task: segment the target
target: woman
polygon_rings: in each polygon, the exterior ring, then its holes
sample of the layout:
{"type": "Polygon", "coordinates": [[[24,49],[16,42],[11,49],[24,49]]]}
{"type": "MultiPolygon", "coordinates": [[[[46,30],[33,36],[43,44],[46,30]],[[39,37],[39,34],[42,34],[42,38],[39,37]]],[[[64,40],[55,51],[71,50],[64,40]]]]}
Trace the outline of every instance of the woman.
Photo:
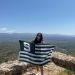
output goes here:
{"type": "MultiPolygon", "coordinates": [[[[38,44],[43,43],[43,37],[42,33],[37,33],[37,34],[34,40],[33,39],[33,43],[38,44]]],[[[43,66],[36,65],[37,71],[39,73],[40,70],[42,74],[40,75],[43,75],[43,66]]],[[[39,74],[37,74],[37,75],[38,75],[39,74]]]]}

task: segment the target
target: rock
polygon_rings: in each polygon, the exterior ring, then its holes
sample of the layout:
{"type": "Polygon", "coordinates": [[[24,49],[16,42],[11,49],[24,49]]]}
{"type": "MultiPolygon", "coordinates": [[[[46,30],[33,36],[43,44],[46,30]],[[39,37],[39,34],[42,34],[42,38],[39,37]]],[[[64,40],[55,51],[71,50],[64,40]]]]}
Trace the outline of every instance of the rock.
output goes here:
{"type": "Polygon", "coordinates": [[[25,62],[20,62],[17,60],[14,61],[10,61],[6,63],[2,63],[0,66],[0,75],[21,75],[24,71],[25,73],[26,69],[31,65],[25,62]]]}
{"type": "Polygon", "coordinates": [[[75,57],[73,57],[69,55],[62,53],[58,52],[54,52],[53,55],[52,60],[55,64],[68,69],[75,71],[75,57]]]}

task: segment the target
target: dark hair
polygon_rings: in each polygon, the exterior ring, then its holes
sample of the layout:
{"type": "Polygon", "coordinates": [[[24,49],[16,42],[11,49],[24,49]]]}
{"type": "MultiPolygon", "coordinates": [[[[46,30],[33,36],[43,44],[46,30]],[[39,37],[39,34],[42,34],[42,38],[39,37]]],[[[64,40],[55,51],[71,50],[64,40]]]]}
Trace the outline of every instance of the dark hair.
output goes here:
{"type": "Polygon", "coordinates": [[[33,42],[36,44],[41,43],[43,41],[43,37],[42,33],[37,33],[37,34],[33,42]],[[39,35],[40,39],[38,42],[37,38],[39,35]]]}

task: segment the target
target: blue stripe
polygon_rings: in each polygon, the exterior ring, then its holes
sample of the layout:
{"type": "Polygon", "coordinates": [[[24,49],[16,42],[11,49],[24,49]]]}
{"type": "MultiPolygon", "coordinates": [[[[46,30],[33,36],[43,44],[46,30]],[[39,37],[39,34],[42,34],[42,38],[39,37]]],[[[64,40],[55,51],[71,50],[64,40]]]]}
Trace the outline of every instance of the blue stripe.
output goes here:
{"type": "Polygon", "coordinates": [[[44,65],[50,62],[52,60],[48,60],[44,62],[39,63],[39,62],[30,61],[29,59],[23,59],[21,57],[19,61],[27,62],[35,65],[41,65],[39,66],[44,65]]]}
{"type": "Polygon", "coordinates": [[[50,52],[52,50],[35,50],[35,52],[50,52]]]}
{"type": "Polygon", "coordinates": [[[54,48],[55,46],[48,45],[44,44],[40,45],[41,44],[36,45],[35,43],[35,48],[54,48]]]}
{"type": "Polygon", "coordinates": [[[40,58],[46,58],[48,56],[52,56],[50,54],[48,55],[42,56],[44,57],[37,55],[39,56],[36,56],[24,53],[20,53],[20,55],[28,55],[29,57],[40,58]]]}
{"type": "Polygon", "coordinates": [[[46,58],[42,60],[41,61],[38,57],[38,60],[33,58],[32,60],[31,57],[27,57],[21,56],[19,58],[29,59],[31,61],[39,62],[40,63],[49,59],[51,58],[46,58]]]}
{"type": "Polygon", "coordinates": [[[44,59],[46,60],[39,62],[41,61],[34,61],[27,58],[19,58],[19,61],[24,61],[25,63],[25,61],[29,63],[42,65],[47,63],[51,61],[50,59],[44,59]]]}

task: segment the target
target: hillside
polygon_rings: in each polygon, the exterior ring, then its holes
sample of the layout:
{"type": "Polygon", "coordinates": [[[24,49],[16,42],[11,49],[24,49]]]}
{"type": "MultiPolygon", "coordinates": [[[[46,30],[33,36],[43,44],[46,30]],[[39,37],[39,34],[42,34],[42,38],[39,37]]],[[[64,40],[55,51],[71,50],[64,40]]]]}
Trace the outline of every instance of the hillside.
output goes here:
{"type": "MultiPolygon", "coordinates": [[[[19,50],[19,40],[23,40],[30,41],[34,39],[35,38],[35,34],[26,33],[22,33],[18,34],[20,33],[8,34],[0,33],[0,63],[5,62],[7,62],[9,60],[13,60],[17,59],[19,50]]],[[[68,54],[75,56],[75,37],[69,36],[58,35],[54,35],[44,34],[44,41],[56,46],[56,49],[54,50],[58,51],[68,54]]]]}

